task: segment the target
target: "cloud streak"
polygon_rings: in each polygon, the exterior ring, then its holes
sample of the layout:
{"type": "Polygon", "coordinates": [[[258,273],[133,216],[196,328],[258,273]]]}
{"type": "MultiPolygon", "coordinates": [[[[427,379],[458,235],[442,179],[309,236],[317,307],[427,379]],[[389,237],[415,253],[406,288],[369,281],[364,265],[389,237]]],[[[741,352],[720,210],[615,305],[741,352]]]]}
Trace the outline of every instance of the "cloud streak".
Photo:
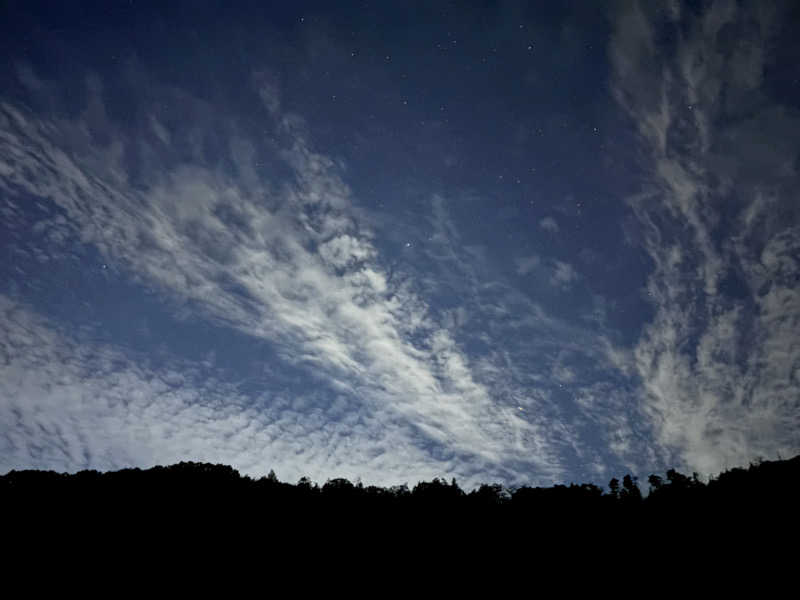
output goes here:
{"type": "MultiPolygon", "coordinates": [[[[269,408],[235,410],[236,403],[205,405],[199,398],[223,393],[195,381],[189,392],[161,394],[161,383],[143,385],[153,376],[135,365],[82,379],[76,374],[94,363],[64,360],[61,349],[70,342],[46,336],[47,323],[36,321],[48,358],[36,362],[52,381],[74,380],[72,389],[51,383],[48,394],[33,389],[26,379],[3,393],[5,410],[18,415],[16,428],[37,439],[32,414],[10,399],[19,397],[48,414],[62,393],[66,407],[91,393],[119,406],[121,394],[135,390],[142,413],[105,416],[103,410],[71,422],[70,442],[49,462],[68,468],[172,460],[189,451],[197,457],[220,456],[248,471],[266,465],[252,456],[261,450],[278,462],[299,443],[308,446],[301,461],[288,462],[290,472],[315,474],[339,470],[383,483],[437,472],[475,481],[475,477],[554,478],[561,468],[541,428],[518,415],[512,407],[496,403],[487,387],[474,378],[470,361],[447,330],[432,317],[428,305],[404,283],[392,281],[381,264],[370,230],[360,223],[350,190],[339,176],[333,160],[312,150],[301,118],[282,110],[277,88],[258,76],[257,89],[272,124],[271,138],[264,145],[241,134],[241,124],[217,114],[234,166],[232,172],[201,159],[209,107],[175,90],[162,92],[185,103],[185,112],[201,120],[168,129],[151,113],[144,134],[130,132],[106,116],[100,83],[91,86],[87,110],[77,118],[42,118],[6,101],[0,105],[0,187],[10,197],[26,194],[51,202],[53,217],[44,223],[63,237],[96,247],[105,262],[142,284],[157,289],[172,306],[270,343],[286,364],[312,372],[332,406],[343,403],[348,408],[329,424],[295,412],[290,424],[269,408]],[[271,428],[270,419],[284,424],[284,435],[257,435],[249,449],[240,438],[214,452],[166,441],[192,438],[194,430],[210,446],[217,444],[216,426],[225,440],[232,435],[218,420],[232,411],[223,423],[252,421],[258,431],[271,428]],[[332,428],[341,433],[348,425],[352,448],[327,454],[332,428]],[[115,450],[110,437],[139,437],[146,429],[149,441],[115,450]],[[107,442],[94,449],[88,431],[109,431],[107,442]],[[269,179],[260,174],[264,163],[285,176],[269,179]],[[370,466],[357,457],[382,457],[370,466]]],[[[23,464],[44,465],[27,442],[9,439],[10,455],[23,464]]],[[[8,352],[18,373],[35,343],[8,352]]],[[[48,417],[55,423],[61,411],[48,417]]]]}
{"type": "MultiPolygon", "coordinates": [[[[469,485],[488,480],[534,484],[677,465],[708,473],[755,458],[798,452],[797,429],[800,237],[800,209],[796,208],[798,113],[772,96],[770,38],[779,33],[780,12],[715,1],[700,12],[630,2],[617,4],[609,53],[613,97],[631,122],[638,144],[633,175],[642,186],[622,207],[597,197],[577,173],[594,173],[575,152],[539,172],[530,166],[528,150],[494,164],[483,125],[452,103],[436,122],[421,114],[428,109],[381,95],[389,75],[368,69],[351,78],[353,49],[323,44],[332,61],[286,60],[310,68],[302,78],[246,62],[236,81],[210,91],[184,77],[178,87],[162,85],[133,59],[95,76],[52,82],[23,65],[0,100],[0,194],[5,246],[15,263],[5,266],[2,410],[4,455],[8,467],[106,468],[190,459],[228,462],[252,475],[274,468],[282,478],[345,476],[388,485],[443,474],[469,485]],[[332,97],[312,72],[359,84],[332,97]],[[445,172],[432,168],[458,138],[466,145],[445,172]],[[620,218],[625,226],[626,249],[610,227],[620,218]],[[366,114],[371,97],[377,106],[404,106],[366,114]],[[460,121],[476,131],[451,138],[460,121]],[[431,136],[426,151],[415,150],[419,135],[431,136]],[[542,171],[553,191],[536,189],[542,171]],[[334,110],[314,116],[324,98],[334,110]],[[513,177],[519,160],[528,176],[513,177]],[[418,123],[424,134],[400,125],[418,123]],[[543,198],[566,198],[549,207],[543,198]]],[[[574,122],[557,117],[558,139],[567,145],[574,122]]],[[[533,155],[546,150],[547,128],[539,128],[533,155]]],[[[591,126],[590,144],[600,144],[599,128],[591,126]]],[[[535,118],[548,122],[546,101],[535,118]]]]}
{"type": "Polygon", "coordinates": [[[756,7],[741,8],[732,2],[714,2],[700,16],[684,13],[678,3],[665,13],[657,14],[642,3],[626,3],[616,16],[616,28],[609,51],[615,71],[614,94],[635,123],[646,158],[641,163],[648,175],[643,192],[629,200],[642,228],[644,245],[655,267],[645,290],[656,311],[635,349],[635,367],[641,378],[645,397],[644,409],[654,426],[657,448],[668,461],[677,461],[706,474],[763,457],[787,456],[800,450],[797,337],[800,332],[796,252],[800,246],[793,195],[786,186],[797,181],[797,172],[785,166],[797,149],[785,136],[796,130],[799,116],[767,96],[761,85],[769,38],[778,31],[774,11],[756,7]],[[752,120],[781,120],[785,133],[777,135],[773,166],[755,173],[747,163],[755,148],[765,148],[767,132],[754,129],[752,120]],[[665,53],[656,43],[657,32],[674,31],[675,47],[665,53]],[[775,211],[786,211],[787,220],[774,219],[775,211]]]}

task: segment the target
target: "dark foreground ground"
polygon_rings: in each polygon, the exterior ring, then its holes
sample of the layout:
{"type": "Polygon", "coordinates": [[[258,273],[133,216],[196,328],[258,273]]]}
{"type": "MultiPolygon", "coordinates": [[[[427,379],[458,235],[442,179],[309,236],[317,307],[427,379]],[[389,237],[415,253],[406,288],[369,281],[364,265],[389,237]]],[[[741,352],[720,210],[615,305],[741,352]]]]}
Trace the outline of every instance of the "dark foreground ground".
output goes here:
{"type": "Polygon", "coordinates": [[[632,477],[613,479],[606,490],[587,483],[507,490],[489,483],[467,493],[453,481],[436,480],[418,483],[414,488],[365,486],[338,478],[319,485],[304,478],[295,484],[281,482],[273,475],[252,480],[228,466],[186,462],[170,466],[109,472],[85,471],[72,474],[38,471],[12,471],[0,477],[0,510],[4,545],[24,561],[89,555],[112,561],[119,552],[162,565],[193,565],[194,573],[220,560],[237,560],[275,576],[318,577],[312,573],[349,571],[353,577],[412,578],[422,573],[466,580],[491,566],[516,581],[558,578],[564,584],[586,584],[605,574],[619,578],[653,578],[664,583],[674,577],[719,577],[721,582],[771,567],[793,580],[796,567],[781,572],[778,565],[796,563],[800,546],[800,456],[788,460],[763,462],[727,471],[707,482],[673,471],[648,477],[646,496],[632,477]]]}

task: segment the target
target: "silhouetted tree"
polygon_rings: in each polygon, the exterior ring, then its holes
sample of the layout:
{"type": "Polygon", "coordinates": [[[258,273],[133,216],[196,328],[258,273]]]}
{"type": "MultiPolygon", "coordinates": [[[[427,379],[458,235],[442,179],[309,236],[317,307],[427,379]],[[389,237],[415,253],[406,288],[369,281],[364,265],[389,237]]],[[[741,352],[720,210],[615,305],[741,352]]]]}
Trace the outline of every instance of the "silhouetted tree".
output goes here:
{"type": "Polygon", "coordinates": [[[498,484],[483,484],[468,495],[469,500],[474,504],[486,506],[498,505],[504,502],[506,499],[503,488],[498,484]]]}
{"type": "Polygon", "coordinates": [[[628,474],[623,477],[623,481],[622,483],[623,487],[620,493],[620,498],[628,502],[638,502],[642,500],[642,496],[637,483],[637,479],[628,474]]]}
{"type": "Polygon", "coordinates": [[[660,490],[664,484],[663,485],[663,480],[661,477],[654,474],[651,474],[648,478],[648,482],[650,486],[651,492],[660,490]]]}
{"type": "Polygon", "coordinates": [[[704,484],[696,473],[690,477],[670,468],[664,480],[658,475],[649,475],[650,493],[643,501],[636,478],[630,475],[609,481],[607,493],[594,484],[521,487],[508,491],[499,484],[482,484],[467,494],[452,480],[420,481],[411,492],[406,484],[392,487],[367,486],[341,478],[328,480],[321,488],[305,476],[294,485],[280,482],[274,472],[253,481],[229,466],[187,462],[148,469],[126,469],[112,472],[82,471],[73,475],[48,471],[12,471],[0,477],[0,507],[10,523],[96,523],[98,527],[127,528],[128,534],[149,527],[174,538],[195,531],[245,531],[274,545],[276,539],[308,540],[326,528],[339,528],[328,539],[340,552],[345,539],[371,546],[381,539],[408,540],[409,552],[418,552],[423,533],[437,532],[438,538],[468,544],[496,544],[500,532],[513,531],[519,540],[550,549],[543,539],[575,542],[631,534],[640,528],[659,533],[657,544],[678,546],[694,535],[701,545],[716,536],[752,536],[761,531],[788,531],[800,500],[800,456],[786,461],[766,461],[727,471],[704,484]]]}
{"type": "Polygon", "coordinates": [[[691,478],[678,472],[674,469],[669,469],[666,474],[671,490],[686,489],[692,487],[693,482],[691,478]]]}
{"type": "Polygon", "coordinates": [[[609,495],[615,499],[619,497],[619,480],[613,477],[609,482],[608,487],[609,485],[609,495]]]}

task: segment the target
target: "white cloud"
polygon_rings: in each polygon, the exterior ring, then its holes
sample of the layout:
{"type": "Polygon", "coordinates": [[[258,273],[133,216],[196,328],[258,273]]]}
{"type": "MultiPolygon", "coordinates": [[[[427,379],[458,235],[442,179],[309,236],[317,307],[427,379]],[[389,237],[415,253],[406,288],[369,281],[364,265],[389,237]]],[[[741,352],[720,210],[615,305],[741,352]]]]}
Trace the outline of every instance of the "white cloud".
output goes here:
{"type": "MultiPolygon", "coordinates": [[[[64,213],[66,222],[49,225],[75,232],[131,277],[157,287],[177,304],[199,307],[202,316],[274,344],[286,362],[310,369],[351,407],[338,424],[327,418],[307,416],[298,404],[305,398],[270,400],[289,409],[236,407],[245,400],[232,395],[230,405],[222,405],[223,392],[205,387],[195,379],[184,385],[177,376],[154,373],[129,362],[123,370],[87,376],[94,362],[68,359],[65,347],[117,356],[113,348],[81,349],[40,321],[36,334],[48,338],[39,362],[41,384],[24,372],[33,350],[8,350],[14,358],[2,399],[4,409],[13,415],[18,397],[52,426],[72,411],[69,448],[49,447],[45,457],[30,453],[43,439],[30,424],[36,418],[26,410],[10,435],[8,461],[71,468],[171,461],[189,457],[230,462],[248,472],[268,467],[256,454],[269,447],[268,460],[299,476],[337,472],[383,482],[450,473],[467,482],[490,477],[518,478],[551,477],[558,466],[540,428],[494,400],[491,391],[472,374],[473,367],[448,330],[431,317],[426,303],[401,282],[391,282],[377,260],[370,232],[357,222],[350,192],[331,160],[311,149],[301,118],[281,111],[278,90],[270,80],[259,77],[258,89],[285,145],[280,155],[293,174],[295,184],[258,179],[255,150],[236,135],[237,128],[219,113],[214,119],[233,139],[239,173],[230,174],[197,158],[188,161],[171,149],[199,137],[206,123],[192,123],[190,110],[183,128],[169,131],[155,126],[132,135],[108,120],[99,120],[110,146],[73,134],[85,130],[85,123],[34,117],[9,103],[0,104],[0,155],[9,158],[0,186],[9,196],[24,192],[51,202],[64,213]],[[121,160],[138,152],[148,171],[133,186],[121,160]],[[345,429],[354,441],[347,449],[330,436],[345,429]],[[454,458],[434,459],[429,450],[443,446],[454,458]],[[135,392],[136,400],[124,411],[124,397],[135,392]],[[414,442],[408,431],[425,434],[414,442]]],[[[98,88],[92,101],[102,114],[102,91],[98,88]]]]}
{"type": "Polygon", "coordinates": [[[561,383],[570,383],[574,382],[576,378],[576,374],[574,370],[568,366],[561,364],[557,364],[553,366],[552,372],[553,378],[557,381],[561,383]]]}
{"type": "Polygon", "coordinates": [[[610,53],[616,71],[614,95],[636,123],[650,168],[645,192],[629,201],[639,220],[645,247],[656,266],[646,288],[656,310],[655,319],[646,327],[635,351],[635,364],[641,378],[645,398],[644,409],[654,427],[659,451],[699,472],[712,473],[762,457],[788,456],[800,450],[797,403],[800,388],[794,375],[799,367],[794,341],[800,334],[800,316],[796,283],[800,267],[793,257],[800,245],[793,194],[775,201],[791,219],[775,220],[761,189],[784,189],[786,178],[798,175],[775,167],[786,163],[779,155],[764,169],[752,170],[749,157],[755,147],[785,148],[780,132],[767,141],[768,126],[756,132],[736,105],[747,91],[786,132],[796,131],[799,117],[775,110],[769,98],[757,91],[764,65],[764,52],[772,28],[770,11],[737,7],[734,3],[715,2],[702,16],[659,13],[640,3],[628,3],[618,15],[610,53]],[[675,55],[664,54],[655,43],[654,28],[674,28],[679,17],[686,34],[678,37],[675,55]],[[739,41],[735,50],[724,47],[724,37],[716,35],[725,26],[739,41]],[[728,287],[731,280],[740,282],[736,294],[728,287]]]}
{"type": "Polygon", "coordinates": [[[323,260],[333,266],[339,268],[348,268],[353,266],[354,264],[363,262],[372,257],[374,251],[370,245],[349,235],[345,234],[333,238],[321,244],[318,251],[323,260]]]}
{"type": "Polygon", "coordinates": [[[578,280],[579,276],[571,264],[557,259],[549,258],[544,259],[537,255],[529,255],[531,256],[519,257],[515,260],[516,266],[516,273],[521,276],[526,276],[532,273],[535,273],[552,286],[562,290],[566,290],[570,288],[574,282],[578,280]]]}
{"type": "Polygon", "coordinates": [[[557,233],[560,229],[557,223],[554,218],[550,217],[546,217],[540,220],[539,224],[542,229],[553,233],[557,233]]]}
{"type": "Polygon", "coordinates": [[[516,261],[516,273],[523,276],[528,274],[541,265],[541,261],[540,257],[536,255],[518,258],[516,261]]]}
{"type": "MultiPolygon", "coordinates": [[[[468,326],[458,331],[460,338],[472,341],[486,348],[485,353],[471,353],[471,370],[475,378],[491,390],[495,402],[510,407],[536,427],[541,456],[550,455],[553,473],[564,472],[563,463],[569,464],[569,476],[595,480],[598,473],[594,465],[602,464],[611,471],[626,468],[632,472],[644,473],[660,462],[648,446],[648,431],[628,379],[633,370],[632,352],[617,345],[602,322],[585,323],[560,318],[545,310],[535,299],[539,286],[524,285],[525,292],[499,277],[486,253],[472,253],[455,227],[454,220],[448,215],[446,199],[438,198],[435,245],[430,255],[436,259],[432,264],[446,270],[442,277],[435,277],[433,283],[439,284],[454,272],[463,274],[462,281],[470,283],[457,288],[462,310],[469,315],[468,326]]],[[[547,288],[556,269],[556,260],[533,255],[518,257],[514,262],[518,274],[531,276],[547,288]]],[[[449,324],[456,322],[451,309],[447,314],[449,324]]],[[[444,289],[449,291],[453,285],[448,282],[444,289]]]]}
{"type": "Polygon", "coordinates": [[[559,260],[553,260],[553,269],[550,281],[551,285],[563,289],[568,289],[578,278],[578,274],[570,264],[559,260]]]}
{"type": "Polygon", "coordinates": [[[0,469],[41,468],[72,471],[82,468],[110,469],[194,460],[231,464],[245,473],[260,477],[273,467],[282,478],[294,481],[304,474],[323,481],[332,473],[387,484],[440,475],[442,469],[458,473],[458,468],[432,460],[406,427],[383,427],[381,421],[390,417],[389,411],[370,412],[343,395],[332,403],[309,392],[304,396],[287,397],[272,391],[254,398],[241,395],[234,383],[224,383],[197,370],[194,365],[173,361],[156,368],[135,364],[128,356],[111,346],[77,341],[34,313],[6,297],[0,295],[0,347],[7,359],[0,367],[0,416],[5,426],[0,437],[0,469]]]}

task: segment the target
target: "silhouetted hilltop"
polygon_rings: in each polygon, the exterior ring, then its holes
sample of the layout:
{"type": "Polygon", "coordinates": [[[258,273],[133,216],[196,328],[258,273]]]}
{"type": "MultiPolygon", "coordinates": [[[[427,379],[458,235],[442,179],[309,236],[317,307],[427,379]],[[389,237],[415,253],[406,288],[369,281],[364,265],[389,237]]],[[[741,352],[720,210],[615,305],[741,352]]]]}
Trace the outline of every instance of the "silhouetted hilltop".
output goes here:
{"type": "Polygon", "coordinates": [[[787,460],[764,462],[724,472],[707,483],[673,470],[647,478],[649,494],[642,494],[637,480],[630,476],[611,480],[606,490],[590,483],[507,489],[497,484],[485,484],[467,493],[454,480],[434,479],[413,486],[371,487],[337,477],[320,485],[304,478],[294,484],[279,481],[273,473],[257,479],[241,475],[230,466],[188,462],[162,467],[68,474],[45,471],[12,471],[0,477],[0,505],[6,542],[36,557],[52,546],[68,553],[80,548],[94,553],[125,552],[147,557],[156,551],[162,560],[194,570],[199,555],[247,551],[247,559],[294,570],[327,564],[329,569],[368,569],[385,577],[411,577],[410,573],[393,573],[393,564],[410,561],[434,574],[444,571],[470,576],[468,565],[492,566],[496,572],[522,574],[532,569],[541,577],[573,577],[577,565],[601,578],[610,569],[635,569],[643,575],[676,563],[683,569],[700,565],[708,574],[741,563],[746,571],[755,558],[771,564],[784,557],[783,542],[796,540],[800,494],[800,456],[787,460]]]}
{"type": "Polygon", "coordinates": [[[273,472],[258,479],[243,476],[228,465],[187,462],[142,470],[137,468],[106,472],[87,470],[72,474],[32,470],[12,471],[0,477],[0,503],[18,510],[48,507],[55,512],[69,507],[80,512],[106,511],[109,506],[125,507],[137,513],[177,510],[187,514],[236,505],[238,512],[266,508],[280,509],[284,514],[301,513],[318,515],[345,514],[374,518],[388,517],[497,519],[511,516],[518,523],[548,515],[556,519],[578,520],[685,517],[716,516],[760,510],[781,510],[798,506],[800,483],[800,456],[787,460],[757,462],[746,468],[733,468],[705,482],[670,469],[665,476],[651,475],[648,479],[649,493],[643,497],[638,481],[629,475],[610,481],[606,490],[590,483],[507,489],[498,484],[485,484],[467,493],[453,480],[436,479],[420,482],[410,489],[405,485],[389,487],[367,486],[338,477],[319,485],[304,477],[294,484],[279,481],[273,472]]]}

